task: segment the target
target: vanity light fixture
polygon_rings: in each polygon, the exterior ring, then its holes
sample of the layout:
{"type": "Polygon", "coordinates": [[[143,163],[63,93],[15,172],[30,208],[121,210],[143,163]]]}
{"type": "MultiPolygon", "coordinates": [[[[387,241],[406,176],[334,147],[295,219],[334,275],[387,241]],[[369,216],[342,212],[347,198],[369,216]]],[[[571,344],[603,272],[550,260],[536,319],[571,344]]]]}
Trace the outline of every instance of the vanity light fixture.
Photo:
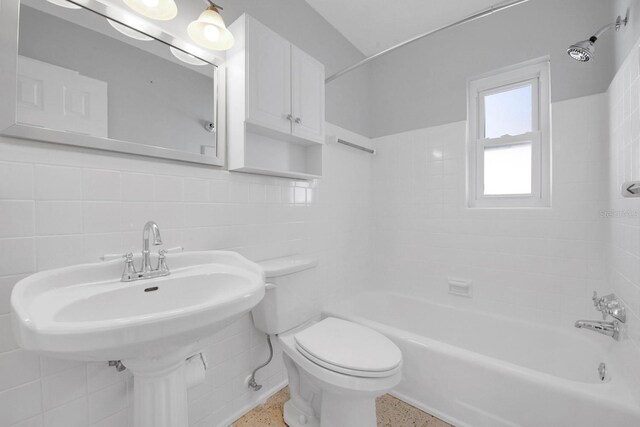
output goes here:
{"type": "Polygon", "coordinates": [[[119,23],[110,19],[107,19],[107,22],[117,31],[126,36],[137,40],[144,41],[150,41],[154,39],[144,34],[125,25],[119,23]]]}
{"type": "Polygon", "coordinates": [[[213,50],[222,51],[227,50],[233,46],[234,40],[233,36],[227,28],[219,12],[223,8],[208,0],[209,7],[201,14],[197,20],[190,23],[188,27],[188,33],[192,40],[201,46],[213,50]]]}
{"type": "Polygon", "coordinates": [[[66,0],[46,0],[50,3],[63,7],[70,9],[81,9],[81,7],[77,5],[66,0]]]}
{"type": "Polygon", "coordinates": [[[146,17],[156,20],[170,20],[176,17],[177,13],[177,7],[174,0],[123,0],[124,3],[130,8],[136,12],[146,17]]]}
{"type": "Polygon", "coordinates": [[[207,62],[199,59],[192,55],[170,46],[169,48],[174,57],[175,57],[181,61],[186,63],[192,65],[198,66],[207,65],[207,62]]]}

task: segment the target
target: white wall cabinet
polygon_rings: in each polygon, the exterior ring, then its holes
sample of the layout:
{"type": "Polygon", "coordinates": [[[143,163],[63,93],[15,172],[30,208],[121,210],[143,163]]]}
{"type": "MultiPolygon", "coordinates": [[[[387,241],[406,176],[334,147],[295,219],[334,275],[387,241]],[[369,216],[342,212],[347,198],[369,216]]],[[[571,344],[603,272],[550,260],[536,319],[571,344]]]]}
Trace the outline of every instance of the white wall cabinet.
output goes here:
{"type": "Polygon", "coordinates": [[[305,179],[319,178],[322,173],[322,146],[324,142],[324,66],[319,62],[250,16],[245,14],[228,27],[235,37],[234,47],[227,53],[228,115],[228,150],[229,170],[305,179]]]}
{"type": "Polygon", "coordinates": [[[309,55],[292,45],[291,61],[292,113],[293,117],[292,133],[302,138],[320,142],[324,142],[324,118],[325,104],[324,100],[325,86],[325,79],[324,66],[309,55]]]}

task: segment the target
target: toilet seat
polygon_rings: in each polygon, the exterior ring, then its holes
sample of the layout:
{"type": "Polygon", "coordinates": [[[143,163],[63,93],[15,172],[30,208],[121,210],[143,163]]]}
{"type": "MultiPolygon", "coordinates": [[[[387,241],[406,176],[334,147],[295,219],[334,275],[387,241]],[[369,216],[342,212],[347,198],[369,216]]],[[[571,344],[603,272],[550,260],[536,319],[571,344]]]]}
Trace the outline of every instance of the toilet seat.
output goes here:
{"type": "Polygon", "coordinates": [[[329,317],[295,334],[294,338],[296,350],[309,360],[329,370],[339,373],[357,377],[370,378],[380,378],[392,376],[401,370],[402,354],[396,345],[386,337],[377,331],[355,323],[340,319],[329,317]]]}

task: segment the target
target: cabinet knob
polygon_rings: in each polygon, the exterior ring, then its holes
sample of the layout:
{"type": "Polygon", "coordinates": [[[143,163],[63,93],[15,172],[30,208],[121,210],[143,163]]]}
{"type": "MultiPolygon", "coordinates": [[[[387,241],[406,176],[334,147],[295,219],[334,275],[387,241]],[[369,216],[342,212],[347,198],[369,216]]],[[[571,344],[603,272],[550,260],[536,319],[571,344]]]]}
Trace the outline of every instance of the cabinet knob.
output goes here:
{"type": "Polygon", "coordinates": [[[286,117],[287,120],[292,121],[293,121],[293,117],[292,114],[288,114],[286,117]]]}
{"type": "Polygon", "coordinates": [[[300,117],[296,118],[295,117],[295,122],[296,124],[300,124],[302,121],[300,117]]]}

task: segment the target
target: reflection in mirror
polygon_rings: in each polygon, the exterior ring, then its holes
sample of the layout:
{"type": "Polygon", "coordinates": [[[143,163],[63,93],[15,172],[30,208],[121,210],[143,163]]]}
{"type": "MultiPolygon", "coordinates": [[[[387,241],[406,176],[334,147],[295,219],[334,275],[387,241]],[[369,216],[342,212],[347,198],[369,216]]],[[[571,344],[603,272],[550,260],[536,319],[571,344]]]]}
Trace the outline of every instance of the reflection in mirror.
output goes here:
{"type": "Polygon", "coordinates": [[[71,9],[40,0],[23,0],[20,7],[16,117],[19,124],[112,140],[114,150],[121,151],[122,142],[133,143],[139,146],[152,146],[205,157],[216,157],[216,67],[182,51],[168,46],[126,26],[85,9],[71,9]]]}

